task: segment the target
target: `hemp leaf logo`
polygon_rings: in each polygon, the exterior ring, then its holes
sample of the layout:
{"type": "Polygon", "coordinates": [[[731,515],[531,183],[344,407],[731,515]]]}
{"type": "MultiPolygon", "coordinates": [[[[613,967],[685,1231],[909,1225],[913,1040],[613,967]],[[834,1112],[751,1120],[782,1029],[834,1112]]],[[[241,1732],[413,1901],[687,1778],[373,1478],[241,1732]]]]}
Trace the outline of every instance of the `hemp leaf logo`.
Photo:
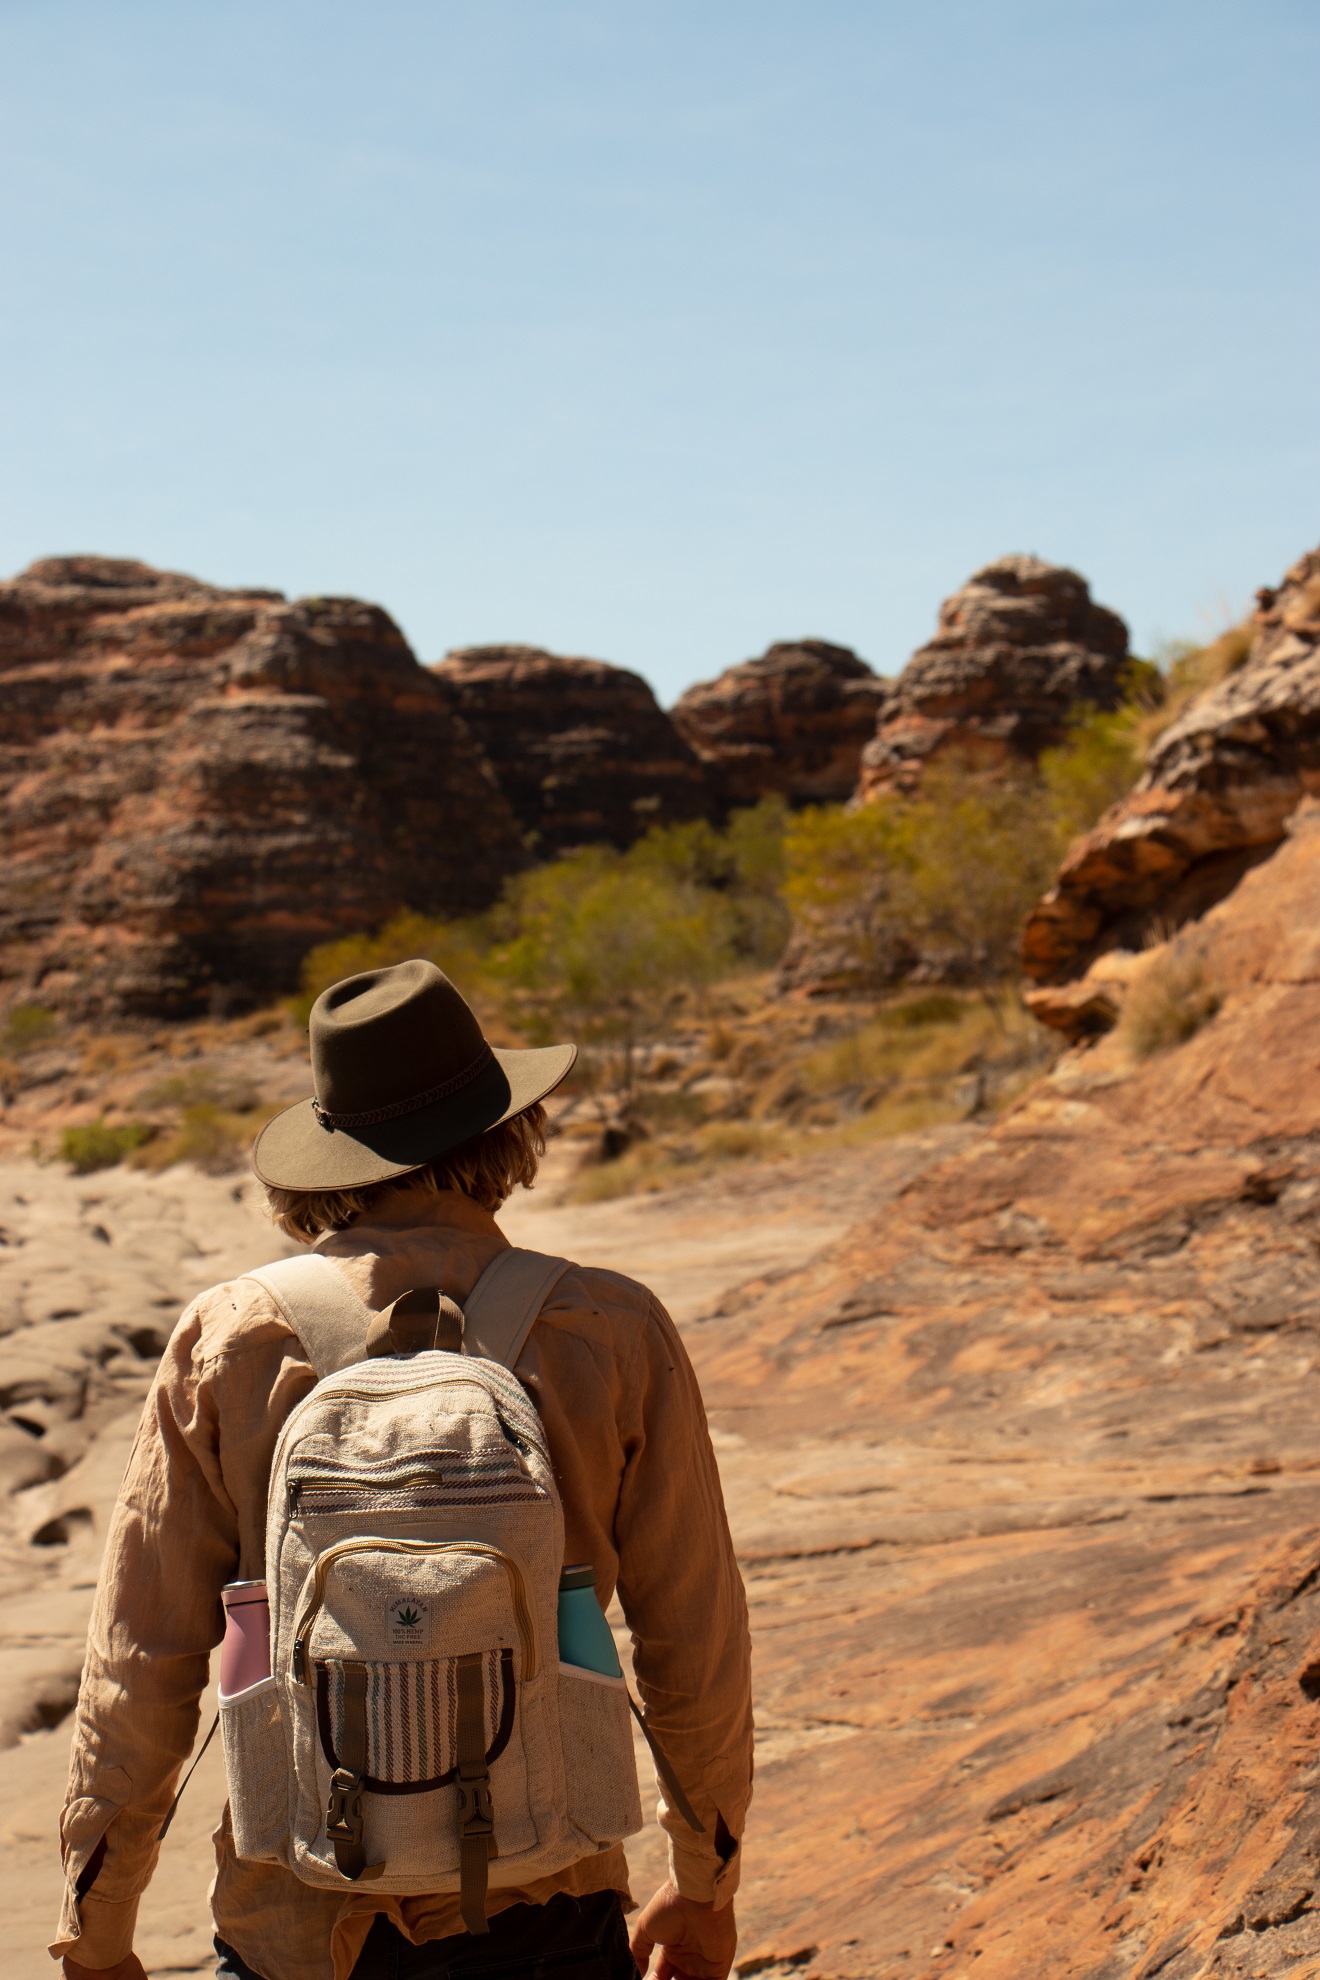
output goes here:
{"type": "Polygon", "coordinates": [[[396,1620],[399,1627],[410,1628],[416,1627],[420,1621],[420,1615],[414,1608],[406,1604],[396,1612],[396,1620]]]}

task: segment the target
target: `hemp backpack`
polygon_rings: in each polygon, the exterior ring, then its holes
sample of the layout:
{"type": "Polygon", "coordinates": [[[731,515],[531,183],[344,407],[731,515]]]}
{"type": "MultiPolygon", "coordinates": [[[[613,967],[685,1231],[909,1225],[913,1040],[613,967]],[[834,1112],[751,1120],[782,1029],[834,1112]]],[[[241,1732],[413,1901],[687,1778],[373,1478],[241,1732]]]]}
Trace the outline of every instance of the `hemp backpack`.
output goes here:
{"type": "MultiPolygon", "coordinates": [[[[271,1621],[271,1676],[220,1703],[234,1842],[239,1857],[284,1865],[310,1886],[342,1890],[366,1879],[386,1893],[458,1892],[467,1930],[484,1934],[487,1885],[524,1885],[635,1833],[642,1823],[625,1681],[558,1662],[556,1605],[565,1544],[562,1508],[538,1413],[511,1370],[545,1300],[569,1262],[515,1249],[499,1254],[461,1310],[431,1288],[405,1295],[386,1315],[372,1316],[328,1259],[311,1253],[251,1272],[282,1308],[320,1378],[284,1424],[273,1455],[265,1565],[271,1621]]],[[[672,1794],[677,1786],[659,1755],[656,1763],[672,1794]]],[[[676,1806],[699,1827],[679,1790],[676,1806]]]]}

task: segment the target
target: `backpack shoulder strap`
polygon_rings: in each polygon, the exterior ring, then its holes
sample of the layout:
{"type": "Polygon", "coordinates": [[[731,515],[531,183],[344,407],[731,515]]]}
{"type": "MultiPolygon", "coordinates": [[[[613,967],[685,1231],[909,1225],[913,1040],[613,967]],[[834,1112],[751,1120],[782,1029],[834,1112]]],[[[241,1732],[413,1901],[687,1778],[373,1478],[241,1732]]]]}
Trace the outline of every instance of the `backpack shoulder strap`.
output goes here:
{"type": "Polygon", "coordinates": [[[365,1357],[367,1332],[374,1316],[330,1259],[314,1251],[278,1260],[243,1275],[257,1281],[274,1299],[314,1367],[318,1380],[365,1357]]]}
{"type": "Polygon", "coordinates": [[[572,1265],[570,1260],[517,1248],[502,1251],[480,1277],[464,1304],[464,1352],[493,1360],[512,1371],[533,1324],[554,1287],[572,1265]]]}

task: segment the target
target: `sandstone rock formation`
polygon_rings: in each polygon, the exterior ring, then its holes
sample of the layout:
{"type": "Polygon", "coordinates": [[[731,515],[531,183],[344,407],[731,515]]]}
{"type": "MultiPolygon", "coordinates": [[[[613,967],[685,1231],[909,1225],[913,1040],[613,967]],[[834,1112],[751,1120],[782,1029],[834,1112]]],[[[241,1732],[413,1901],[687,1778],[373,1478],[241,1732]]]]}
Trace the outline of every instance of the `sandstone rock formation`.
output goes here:
{"type": "Polygon", "coordinates": [[[750,806],[766,795],[783,795],[792,805],[845,802],[855,790],[862,749],[874,732],[876,713],[886,686],[853,651],[817,638],[772,644],[762,656],[731,667],[714,680],[690,687],[671,710],[675,726],[698,756],[713,769],[730,806],[750,806]]]}
{"type": "MultiPolygon", "coordinates": [[[[1137,788],[1069,851],[1054,888],[1027,921],[1023,957],[1028,974],[1043,985],[1066,983],[1106,950],[1139,947],[1154,923],[1175,925],[1193,918],[1230,891],[1245,870],[1280,843],[1286,821],[1304,794],[1320,791],[1320,549],[1295,563],[1277,590],[1262,590],[1252,624],[1255,635],[1243,665],[1196,701],[1158,738],[1137,788]]],[[[1042,997],[1035,1002],[1048,1023],[1067,1001],[1042,997]]]]}
{"type": "Polygon", "coordinates": [[[911,788],[932,756],[956,752],[978,764],[995,765],[1015,758],[1033,760],[1043,748],[1061,741],[1070,713],[1081,703],[1109,709],[1122,698],[1121,674],[1129,650],[1126,625],[1116,614],[1092,602],[1086,581],[1076,573],[1030,556],[1006,556],[978,571],[941,606],[936,637],[915,653],[891,687],[879,710],[876,732],[862,754],[860,796],[871,797],[896,786],[911,788]]]}
{"type": "Polygon", "coordinates": [[[713,800],[704,772],[641,676],[592,659],[555,655],[537,648],[509,645],[456,649],[432,670],[488,756],[503,793],[535,854],[549,856],[602,840],[624,848],[653,825],[688,821],[708,814],[713,800]]]}
{"type": "Polygon", "coordinates": [[[0,738],[0,941],[8,990],[82,1014],[173,1015],[265,997],[293,986],[302,954],[317,941],[377,923],[404,906],[435,914],[484,906],[523,857],[516,825],[448,696],[414,658],[396,626],[380,608],[342,597],[286,602],[275,592],[229,591],[128,561],[75,556],[43,560],[0,588],[0,660],[5,713],[0,738]]]}

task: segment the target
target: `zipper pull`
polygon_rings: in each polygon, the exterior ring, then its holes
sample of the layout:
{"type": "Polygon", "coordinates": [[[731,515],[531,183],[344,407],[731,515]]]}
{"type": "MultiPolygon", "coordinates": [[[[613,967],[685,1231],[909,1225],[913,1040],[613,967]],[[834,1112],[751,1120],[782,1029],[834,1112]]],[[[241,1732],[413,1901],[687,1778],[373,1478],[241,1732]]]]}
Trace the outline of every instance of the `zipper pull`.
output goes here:
{"type": "Polygon", "coordinates": [[[302,1491],[302,1481],[297,1479],[289,1479],[287,1488],[288,1496],[288,1512],[290,1517],[296,1516],[302,1491]]]}

